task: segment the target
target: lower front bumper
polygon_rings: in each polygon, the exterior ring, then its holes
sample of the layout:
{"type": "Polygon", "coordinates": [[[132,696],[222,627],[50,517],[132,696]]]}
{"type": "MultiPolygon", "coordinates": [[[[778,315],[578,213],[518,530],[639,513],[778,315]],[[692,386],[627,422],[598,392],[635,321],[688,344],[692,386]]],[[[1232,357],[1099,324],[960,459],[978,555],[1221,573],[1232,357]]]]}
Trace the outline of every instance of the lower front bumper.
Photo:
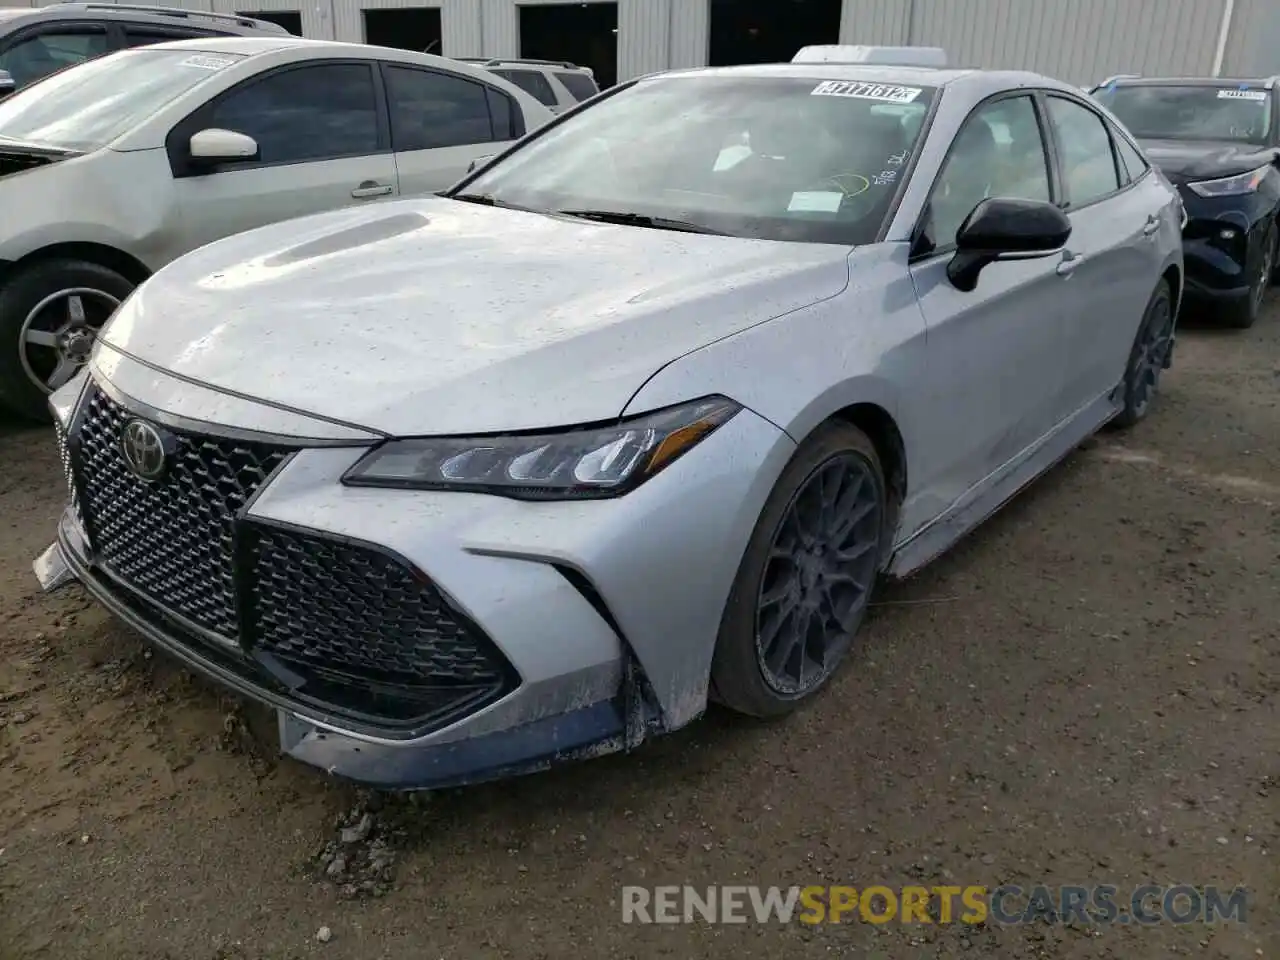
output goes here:
{"type": "Polygon", "coordinates": [[[539,771],[559,762],[606,754],[637,745],[645,736],[643,713],[634,677],[628,674],[618,697],[500,731],[452,742],[428,743],[373,741],[341,733],[295,711],[276,693],[253,684],[170,636],[131,604],[88,564],[79,547],[78,533],[65,515],[56,540],[33,563],[33,571],[46,593],[78,580],[93,597],[147,640],[188,667],[243,696],[273,708],[277,714],[281,753],[337,776],[382,789],[434,789],[464,785],[539,771]]]}
{"type": "Polygon", "coordinates": [[[1207,284],[1188,276],[1184,282],[1184,298],[1189,301],[1204,303],[1233,303],[1246,299],[1252,292],[1248,286],[1227,286],[1223,287],[1207,284]]]}

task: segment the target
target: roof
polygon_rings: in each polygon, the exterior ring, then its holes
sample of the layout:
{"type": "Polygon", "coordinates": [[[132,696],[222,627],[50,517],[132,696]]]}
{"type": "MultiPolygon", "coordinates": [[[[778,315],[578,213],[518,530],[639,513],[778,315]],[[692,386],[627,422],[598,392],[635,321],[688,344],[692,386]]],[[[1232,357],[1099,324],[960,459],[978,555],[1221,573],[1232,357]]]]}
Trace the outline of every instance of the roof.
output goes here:
{"type": "Polygon", "coordinates": [[[80,1],[69,2],[55,0],[39,7],[0,7],[0,25],[7,25],[23,20],[38,22],[63,20],[116,21],[180,24],[237,33],[260,32],[285,35],[286,31],[277,25],[252,16],[167,6],[161,4],[125,3],[114,0],[80,1]]]}
{"type": "Polygon", "coordinates": [[[826,80],[845,80],[901,84],[917,86],[940,87],[977,71],[968,69],[912,67],[823,63],[756,64],[724,67],[696,68],[674,72],[665,75],[767,77],[826,80]]]}
{"type": "Polygon", "coordinates": [[[1271,78],[1255,77],[1251,78],[1211,77],[1153,77],[1123,76],[1103,81],[1099,86],[1113,84],[1119,86],[1166,85],[1220,87],[1244,85],[1248,86],[1265,87],[1272,82],[1271,78]]]}
{"type": "Polygon", "coordinates": [[[311,40],[282,34],[278,35],[267,35],[201,37],[147,45],[146,49],[189,49],[215,53],[219,52],[249,56],[271,52],[281,49],[300,46],[319,46],[360,47],[365,45],[349,44],[336,44],[327,41],[311,40]]]}

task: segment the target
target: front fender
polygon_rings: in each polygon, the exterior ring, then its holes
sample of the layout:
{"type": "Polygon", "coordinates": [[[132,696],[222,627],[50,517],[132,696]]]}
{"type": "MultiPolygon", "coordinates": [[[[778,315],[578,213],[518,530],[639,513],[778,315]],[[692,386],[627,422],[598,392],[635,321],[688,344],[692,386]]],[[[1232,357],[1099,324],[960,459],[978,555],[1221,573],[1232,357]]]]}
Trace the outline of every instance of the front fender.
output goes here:
{"type": "Polygon", "coordinates": [[[636,414],[711,393],[729,396],[788,433],[797,443],[842,409],[861,403],[876,404],[893,417],[910,449],[910,408],[902,394],[923,367],[924,321],[907,267],[907,245],[885,245],[855,251],[850,259],[851,284],[837,296],[729,336],[675,360],[651,377],[629,402],[625,414],[636,414]]]}

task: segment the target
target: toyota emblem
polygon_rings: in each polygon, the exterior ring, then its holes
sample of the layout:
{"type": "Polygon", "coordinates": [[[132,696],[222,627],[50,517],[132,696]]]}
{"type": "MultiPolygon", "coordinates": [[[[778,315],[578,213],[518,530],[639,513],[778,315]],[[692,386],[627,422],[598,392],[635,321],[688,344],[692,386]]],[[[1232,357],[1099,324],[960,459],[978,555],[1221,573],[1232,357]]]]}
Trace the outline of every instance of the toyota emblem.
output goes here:
{"type": "Polygon", "coordinates": [[[166,442],[166,437],[153,425],[143,420],[133,419],[126,423],[121,434],[120,446],[123,459],[131,471],[144,481],[152,482],[162,478],[166,469],[170,444],[166,442]]]}

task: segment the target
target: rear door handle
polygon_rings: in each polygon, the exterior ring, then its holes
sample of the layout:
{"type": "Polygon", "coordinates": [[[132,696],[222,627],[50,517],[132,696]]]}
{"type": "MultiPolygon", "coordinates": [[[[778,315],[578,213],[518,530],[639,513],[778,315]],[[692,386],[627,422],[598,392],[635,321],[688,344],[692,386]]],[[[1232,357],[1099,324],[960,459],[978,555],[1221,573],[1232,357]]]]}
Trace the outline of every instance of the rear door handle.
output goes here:
{"type": "Polygon", "coordinates": [[[1160,224],[1159,218],[1154,215],[1150,215],[1142,229],[1143,237],[1152,237],[1159,230],[1160,224]]]}
{"type": "Polygon", "coordinates": [[[1066,253],[1056,268],[1056,272],[1059,276],[1066,277],[1070,276],[1076,268],[1083,263],[1085,258],[1079,254],[1074,254],[1066,253]]]}
{"type": "Polygon", "coordinates": [[[357,188],[352,190],[350,195],[354,199],[366,199],[390,195],[393,191],[393,186],[388,184],[379,184],[375,181],[370,180],[362,182],[357,188]]]}

